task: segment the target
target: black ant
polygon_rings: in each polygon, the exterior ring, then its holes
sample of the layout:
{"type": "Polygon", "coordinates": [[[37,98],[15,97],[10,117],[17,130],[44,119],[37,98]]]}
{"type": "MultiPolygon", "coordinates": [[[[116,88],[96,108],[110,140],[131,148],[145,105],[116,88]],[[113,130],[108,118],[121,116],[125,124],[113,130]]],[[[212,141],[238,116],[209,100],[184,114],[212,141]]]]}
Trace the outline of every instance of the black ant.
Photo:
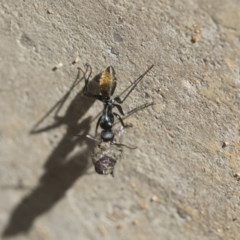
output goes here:
{"type": "Polygon", "coordinates": [[[97,173],[106,175],[109,174],[113,174],[114,167],[122,151],[121,146],[127,146],[120,143],[116,140],[120,138],[123,132],[123,128],[126,127],[121,116],[117,113],[112,111],[115,107],[122,116],[127,117],[132,114],[136,112],[153,104],[154,103],[146,103],[133,109],[124,115],[121,105],[127,98],[137,85],[143,78],[153,67],[155,65],[151,65],[148,69],[131,84],[123,91],[115,97],[113,97],[116,87],[117,83],[116,74],[114,68],[111,66],[108,67],[100,74],[98,79],[100,92],[99,94],[94,94],[89,91],[89,80],[91,73],[89,74],[88,78],[85,78],[85,84],[83,92],[85,96],[97,99],[104,103],[104,107],[102,113],[97,122],[95,131],[95,135],[97,135],[97,130],[100,125],[101,130],[101,140],[99,143],[95,138],[89,137],[98,142],[98,146],[93,155],[93,162],[97,173]],[[120,130],[119,130],[114,133],[113,129],[114,121],[115,116],[120,122],[122,126],[120,130]],[[118,133],[118,137],[116,139],[115,137],[116,132],[118,133]]]}
{"type": "Polygon", "coordinates": [[[114,137],[114,133],[113,133],[112,129],[114,122],[114,115],[118,119],[123,127],[126,127],[121,117],[118,113],[112,111],[116,107],[120,114],[124,116],[132,114],[137,111],[143,108],[148,106],[148,104],[145,104],[138,107],[125,114],[124,113],[120,104],[122,104],[127,98],[137,85],[143,78],[153,67],[155,65],[151,65],[146,71],[120,94],[113,98],[112,97],[116,88],[117,83],[116,74],[114,68],[111,66],[108,67],[100,74],[99,81],[100,94],[94,94],[89,92],[88,83],[89,78],[85,79],[84,95],[97,99],[103,102],[104,108],[102,114],[99,118],[96,127],[96,133],[99,126],[100,126],[102,130],[101,135],[101,139],[104,141],[112,141],[114,137]],[[121,97],[125,92],[126,94],[121,100],[121,97]]]}

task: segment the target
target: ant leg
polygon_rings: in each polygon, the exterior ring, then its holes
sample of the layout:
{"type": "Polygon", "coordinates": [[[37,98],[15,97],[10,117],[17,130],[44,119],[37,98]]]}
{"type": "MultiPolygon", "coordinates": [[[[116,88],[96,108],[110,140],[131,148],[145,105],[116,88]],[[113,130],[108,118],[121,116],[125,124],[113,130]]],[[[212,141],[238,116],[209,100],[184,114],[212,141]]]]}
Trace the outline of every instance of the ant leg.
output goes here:
{"type": "Polygon", "coordinates": [[[125,115],[122,109],[121,105],[117,104],[114,104],[114,106],[116,106],[118,110],[121,114],[121,115],[125,115]]]}
{"type": "Polygon", "coordinates": [[[95,132],[95,136],[97,136],[97,130],[99,126],[101,119],[102,116],[100,116],[97,122],[95,132]]]}
{"type": "MultiPolygon", "coordinates": [[[[87,69],[84,73],[85,84],[83,90],[83,94],[88,97],[97,99],[101,101],[103,101],[103,100],[102,96],[98,94],[94,94],[89,91],[89,80],[92,73],[92,69],[90,65],[88,64],[86,64],[86,69],[87,69]],[[90,70],[90,71],[87,77],[86,78],[86,73],[88,70],[89,68],[90,70]]],[[[80,70],[82,69],[80,68],[79,68],[80,70]]]]}
{"type": "Polygon", "coordinates": [[[56,127],[60,125],[63,118],[58,115],[64,104],[70,95],[73,89],[78,85],[81,80],[85,78],[86,73],[80,68],[78,68],[78,73],[75,79],[72,84],[68,90],[64,95],[49,111],[35,124],[30,132],[31,133],[38,133],[44,131],[48,130],[46,129],[51,129],[56,127]],[[57,122],[52,125],[39,129],[37,129],[40,124],[49,116],[53,111],[54,113],[54,118],[57,122]],[[84,75],[81,78],[80,75],[81,71],[82,71],[84,75]]]}
{"type": "Polygon", "coordinates": [[[114,116],[118,117],[117,118],[120,122],[123,127],[125,127],[125,125],[121,117],[120,118],[120,114],[119,116],[118,114],[113,112],[114,116]]]}
{"type": "Polygon", "coordinates": [[[145,72],[134,81],[131,85],[127,87],[124,91],[114,98],[115,101],[121,104],[123,103],[134,89],[137,85],[143,78],[153,67],[155,65],[151,65],[145,72]],[[122,100],[120,97],[126,92],[127,92],[125,96],[125,98],[124,96],[122,100]]]}
{"type": "Polygon", "coordinates": [[[125,119],[135,113],[139,111],[152,105],[154,105],[154,102],[149,102],[151,103],[146,103],[139,106],[129,111],[124,115],[123,119],[125,119]]]}
{"type": "Polygon", "coordinates": [[[87,77],[84,76],[85,82],[85,84],[83,90],[84,95],[90,97],[94,97],[94,94],[90,93],[89,88],[89,79],[90,75],[87,77]]]}
{"type": "MultiPolygon", "coordinates": [[[[82,79],[86,79],[85,75],[88,70],[88,67],[86,71],[83,71],[79,66],[78,71],[78,73],[74,81],[71,86],[67,92],[63,97],[60,102],[60,105],[58,107],[54,116],[55,119],[58,119],[59,118],[58,114],[60,111],[63,105],[69,96],[72,90],[79,84],[82,79]],[[83,72],[83,76],[81,78],[80,75],[81,71],[83,72]]],[[[88,77],[89,78],[91,74],[91,67],[90,69],[90,73],[88,77]]]]}
{"type": "MultiPolygon", "coordinates": [[[[58,107],[54,116],[55,119],[58,119],[59,118],[58,114],[60,111],[63,105],[69,96],[72,90],[78,85],[81,80],[87,78],[85,77],[87,70],[88,72],[88,68],[86,71],[83,71],[79,66],[78,71],[78,73],[74,81],[71,86],[67,92],[63,97],[61,100],[60,105],[58,107]],[[81,78],[80,75],[81,71],[83,72],[83,76],[81,78]]],[[[89,74],[88,79],[90,76],[89,74]]],[[[90,73],[91,75],[91,72],[90,73]]]]}
{"type": "Polygon", "coordinates": [[[131,126],[124,126],[126,127],[121,126],[118,130],[116,130],[114,134],[115,134],[116,137],[117,135],[119,139],[118,139],[119,142],[116,141],[112,142],[112,144],[120,147],[126,147],[130,149],[136,149],[137,147],[133,145],[128,145],[121,143],[121,140],[120,139],[122,139],[123,133],[125,128],[129,127],[131,126]]]}
{"type": "Polygon", "coordinates": [[[92,69],[90,65],[89,64],[85,64],[86,68],[86,72],[87,72],[89,68],[90,70],[89,74],[87,78],[88,79],[89,79],[92,73],[92,69]]]}
{"type": "Polygon", "coordinates": [[[69,89],[73,89],[76,85],[77,86],[80,81],[84,78],[84,76],[80,78],[80,75],[81,71],[82,71],[85,76],[85,74],[82,70],[83,69],[78,68],[78,72],[77,76],[72,84],[71,88],[69,89]]]}
{"type": "Polygon", "coordinates": [[[92,73],[92,69],[90,65],[89,64],[85,64],[85,69],[86,69],[85,71],[81,69],[83,68],[79,67],[78,66],[78,70],[79,70],[77,79],[75,81],[79,78],[80,73],[82,71],[84,75],[83,76],[81,79],[79,79],[79,81],[73,84],[75,87],[77,83],[78,85],[78,83],[82,78],[85,79],[85,86],[87,81],[87,84],[90,78],[92,73]],[[86,76],[87,73],[89,69],[89,73],[87,77],[86,76]]]}
{"type": "MultiPolygon", "coordinates": [[[[121,106],[119,105],[114,105],[118,108],[119,112],[124,116],[122,117],[121,118],[118,114],[114,113],[113,113],[118,119],[125,128],[127,126],[124,124],[122,124],[124,119],[128,118],[128,117],[137,112],[152,105],[154,105],[154,102],[149,102],[151,103],[145,103],[129,111],[125,114],[124,114],[121,106]]],[[[116,124],[115,122],[114,125],[116,124]]]]}
{"type": "Polygon", "coordinates": [[[81,70],[84,74],[85,84],[83,90],[84,95],[90,97],[97,98],[93,95],[95,94],[90,93],[89,88],[89,80],[92,73],[92,69],[90,65],[89,64],[85,64],[85,66],[86,70],[84,72],[79,66],[79,70],[81,70]],[[89,68],[90,70],[90,71],[88,75],[87,77],[86,74],[88,71],[89,68]]]}
{"type": "Polygon", "coordinates": [[[137,147],[133,145],[128,145],[120,143],[112,143],[117,146],[121,146],[125,147],[129,149],[137,149],[137,147]]]}

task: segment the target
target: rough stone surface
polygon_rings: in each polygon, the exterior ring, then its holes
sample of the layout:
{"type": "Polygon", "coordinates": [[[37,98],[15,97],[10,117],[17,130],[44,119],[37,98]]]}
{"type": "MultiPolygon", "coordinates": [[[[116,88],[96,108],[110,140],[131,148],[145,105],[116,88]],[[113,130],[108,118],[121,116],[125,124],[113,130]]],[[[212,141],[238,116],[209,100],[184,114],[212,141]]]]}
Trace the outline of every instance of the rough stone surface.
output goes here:
{"type": "Polygon", "coordinates": [[[60,240],[73,239],[138,239],[240,239],[240,187],[239,183],[240,161],[240,125],[240,9],[239,0],[192,0],[174,1],[170,0],[96,1],[62,0],[56,1],[2,0],[0,4],[0,98],[0,229],[2,238],[17,239],[56,239],[60,240]],[[77,67],[84,68],[85,62],[92,66],[92,78],[110,65],[114,66],[118,79],[117,93],[121,91],[151,65],[156,65],[123,105],[125,112],[140,104],[154,100],[155,105],[139,112],[126,119],[134,126],[125,131],[124,142],[138,147],[134,150],[124,148],[123,159],[117,164],[115,177],[96,175],[90,160],[94,145],[85,135],[94,132],[98,114],[102,109],[101,103],[82,96],[83,80],[67,94],[78,73],[77,67]]]}

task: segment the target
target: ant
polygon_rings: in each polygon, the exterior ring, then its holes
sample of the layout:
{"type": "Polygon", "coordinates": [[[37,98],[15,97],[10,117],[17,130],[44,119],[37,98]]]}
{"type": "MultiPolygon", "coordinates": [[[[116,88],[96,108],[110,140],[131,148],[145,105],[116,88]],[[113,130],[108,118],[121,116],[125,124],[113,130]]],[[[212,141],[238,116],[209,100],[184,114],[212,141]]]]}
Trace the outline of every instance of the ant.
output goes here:
{"type": "Polygon", "coordinates": [[[132,114],[141,109],[149,106],[149,104],[145,104],[138,107],[130,111],[125,115],[123,111],[121,105],[127,98],[137,85],[143,78],[153,67],[155,65],[152,65],[140,76],[129,86],[121,93],[114,98],[112,97],[116,88],[117,83],[116,74],[114,68],[111,66],[107,67],[100,75],[98,82],[99,81],[100,94],[94,94],[89,91],[88,85],[89,77],[85,78],[84,95],[93,98],[100,100],[104,104],[104,108],[102,114],[99,118],[96,127],[95,134],[99,126],[100,126],[102,130],[101,135],[101,139],[104,141],[113,141],[114,135],[112,128],[114,123],[114,115],[118,119],[123,127],[126,127],[121,117],[118,113],[112,111],[116,107],[120,114],[124,116],[128,116],[132,114]],[[126,94],[121,100],[121,97],[125,92],[126,94]]]}
{"type": "MultiPolygon", "coordinates": [[[[125,118],[136,112],[153,104],[154,103],[146,103],[131,110],[128,113],[124,114],[121,104],[124,102],[137,85],[143,78],[153,67],[155,65],[152,65],[141,75],[131,84],[117,96],[113,97],[117,84],[116,72],[112,66],[107,67],[99,76],[98,80],[99,88],[99,94],[94,94],[89,91],[89,80],[91,73],[91,68],[90,69],[90,73],[86,79],[85,77],[85,85],[83,91],[84,95],[93,98],[97,99],[104,103],[104,107],[102,113],[97,122],[95,132],[95,137],[97,134],[97,132],[99,125],[102,130],[100,136],[101,140],[99,143],[97,140],[90,136],[90,138],[98,142],[98,146],[93,155],[93,162],[97,173],[106,175],[109,174],[113,174],[114,166],[119,158],[122,151],[121,146],[127,146],[116,141],[122,137],[123,130],[126,126],[123,121],[122,117],[117,113],[112,110],[116,108],[121,115],[125,118]],[[116,117],[122,125],[120,129],[114,132],[113,129],[114,121],[114,117],[116,117]],[[116,133],[117,137],[114,137],[116,133]]],[[[87,67],[90,67],[88,64],[87,67]]]]}

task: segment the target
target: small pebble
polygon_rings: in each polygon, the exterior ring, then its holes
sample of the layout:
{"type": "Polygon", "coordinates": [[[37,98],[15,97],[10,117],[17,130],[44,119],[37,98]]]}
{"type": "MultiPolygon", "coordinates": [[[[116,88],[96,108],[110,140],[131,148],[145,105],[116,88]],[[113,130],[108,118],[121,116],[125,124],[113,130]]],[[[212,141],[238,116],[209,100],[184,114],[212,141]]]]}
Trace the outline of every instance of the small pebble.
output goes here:
{"type": "Polygon", "coordinates": [[[237,181],[240,181],[240,173],[238,173],[240,172],[236,173],[233,175],[235,179],[236,177],[237,181]]]}
{"type": "Polygon", "coordinates": [[[229,142],[223,142],[222,144],[222,148],[224,148],[228,146],[229,146],[229,142]]]}
{"type": "Polygon", "coordinates": [[[198,42],[199,40],[200,42],[201,37],[199,33],[196,33],[192,34],[191,38],[191,42],[194,43],[198,42]]]}
{"type": "Polygon", "coordinates": [[[55,71],[63,66],[63,64],[62,63],[58,63],[57,65],[52,68],[52,71],[55,71]]]}
{"type": "Polygon", "coordinates": [[[72,63],[73,65],[79,62],[80,61],[80,57],[78,55],[72,63]]]}
{"type": "Polygon", "coordinates": [[[158,202],[159,200],[157,196],[155,195],[153,195],[150,199],[151,202],[158,202]]]}
{"type": "Polygon", "coordinates": [[[51,9],[47,9],[47,14],[53,14],[54,13],[51,9]]]}

